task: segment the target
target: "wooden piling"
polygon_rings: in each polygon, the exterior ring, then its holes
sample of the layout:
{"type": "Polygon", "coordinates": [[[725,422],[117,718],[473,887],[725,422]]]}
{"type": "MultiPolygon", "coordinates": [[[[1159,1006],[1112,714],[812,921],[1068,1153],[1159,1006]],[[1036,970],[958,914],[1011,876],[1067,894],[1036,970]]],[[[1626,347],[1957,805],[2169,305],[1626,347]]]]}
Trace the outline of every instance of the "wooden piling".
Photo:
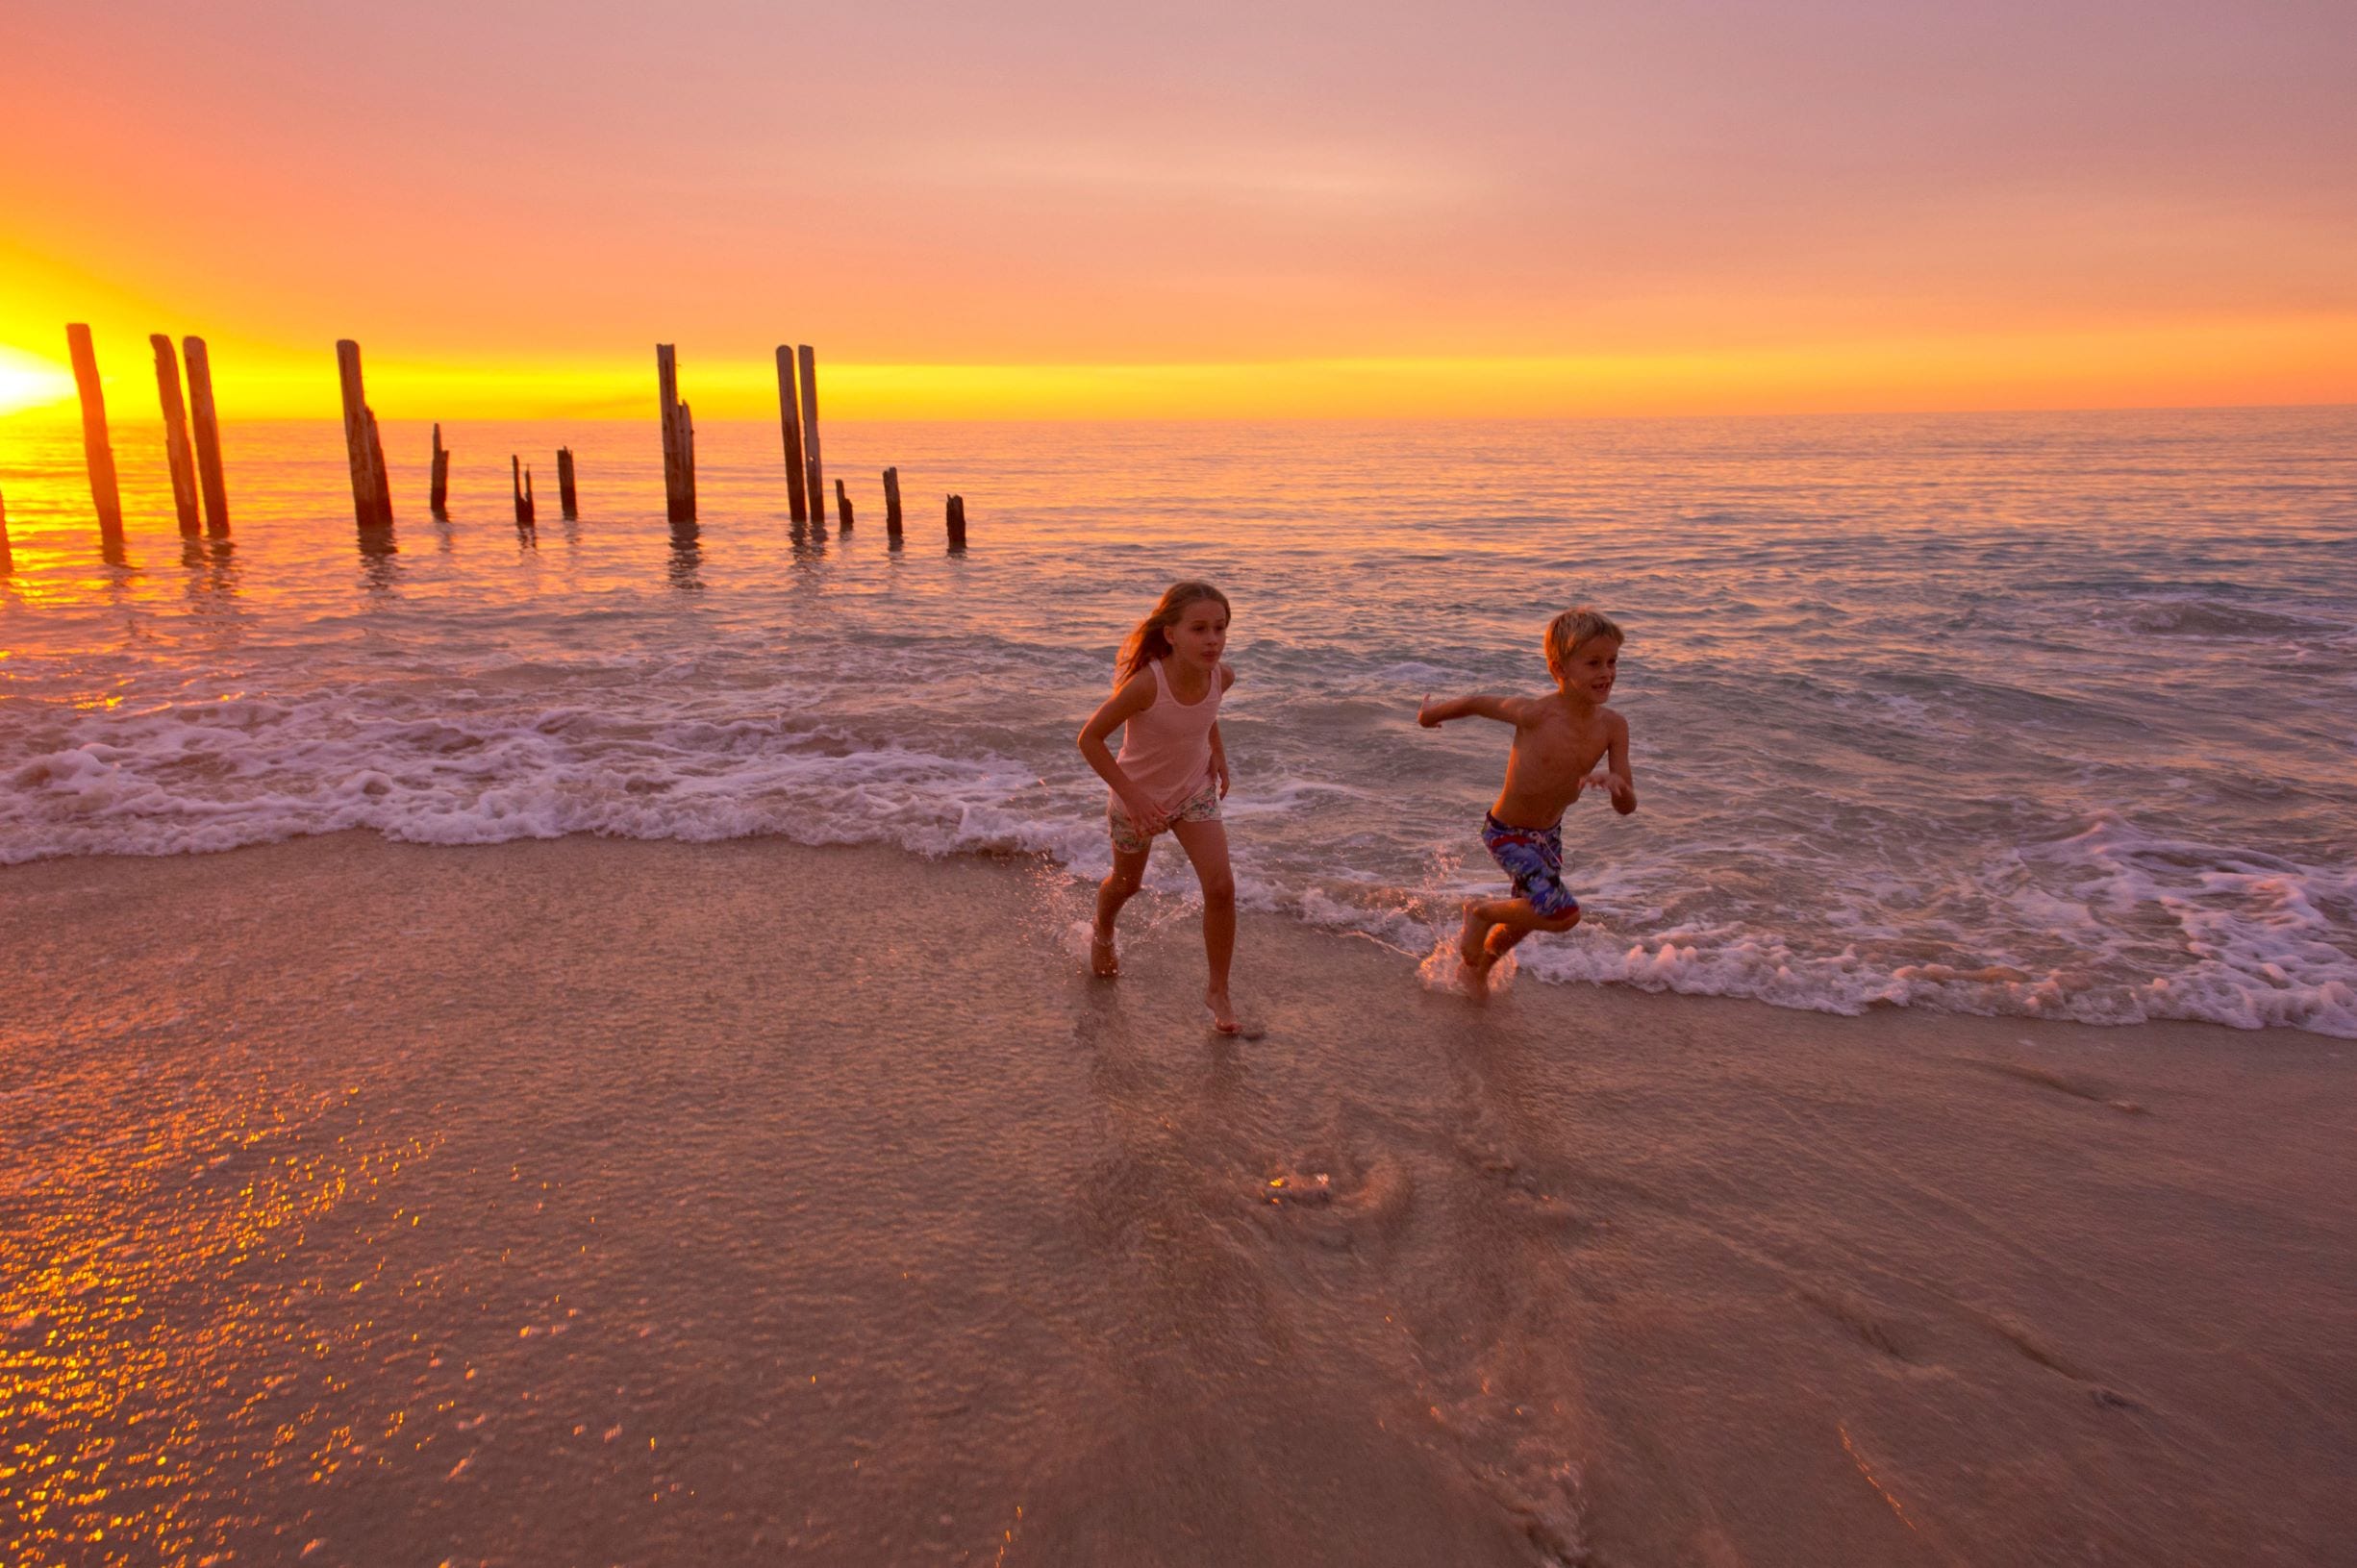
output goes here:
{"type": "Polygon", "coordinates": [[[883,484],[887,509],[886,523],[888,539],[897,541],[903,536],[903,521],[901,500],[896,467],[888,467],[883,472],[883,484]]]}
{"type": "Polygon", "coordinates": [[[7,531],[5,498],[0,495],[0,576],[8,575],[13,571],[13,559],[7,531]]]}
{"type": "Polygon", "coordinates": [[[519,456],[512,455],[512,483],[516,525],[520,528],[536,527],[536,508],[531,488],[530,472],[521,466],[519,456]]]}
{"type": "Polygon", "coordinates": [[[824,488],[818,432],[817,397],[815,384],[815,351],[811,345],[797,345],[804,460],[806,464],[808,495],[814,523],[823,525],[824,488]]]}
{"type": "Polygon", "coordinates": [[[363,529],[389,529],[394,525],[389,487],[376,418],[365,400],[360,348],[355,340],[338,340],[337,347],[348,460],[354,496],[357,526],[363,529]]]}
{"type": "Polygon", "coordinates": [[[569,522],[578,520],[575,461],[569,448],[560,448],[557,457],[562,518],[569,522]]]}
{"type": "Polygon", "coordinates": [[[966,530],[963,496],[958,494],[949,494],[946,503],[946,517],[948,540],[948,547],[952,552],[965,550],[966,543],[966,530]]]}
{"type": "Polygon", "coordinates": [[[116,472],[109,437],[104,397],[89,327],[86,324],[69,324],[66,330],[82,412],[87,465],[93,502],[106,550],[119,554],[124,539],[116,472]]]}
{"type": "Polygon", "coordinates": [[[439,521],[447,521],[447,496],[450,451],[443,445],[440,425],[437,421],[433,431],[433,448],[431,460],[429,504],[432,515],[439,521]]]}
{"type": "Polygon", "coordinates": [[[781,344],[774,350],[778,378],[782,441],[788,481],[790,521],[797,526],[809,521],[810,510],[801,428],[801,412],[793,348],[781,344]]]}
{"type": "Polygon", "coordinates": [[[227,537],[230,528],[218,426],[207,347],[202,338],[190,336],[182,340],[197,465],[208,536],[227,537]]]}
{"type": "Polygon", "coordinates": [[[839,478],[835,481],[836,502],[840,527],[844,534],[850,532],[854,522],[854,508],[847,495],[844,481],[839,478]]]}
{"type": "Polygon", "coordinates": [[[678,399],[674,344],[658,344],[659,406],[662,427],[667,517],[672,524],[696,521],[692,442],[692,424],[690,407],[678,399]]]}
{"type": "Polygon", "coordinates": [[[188,538],[198,535],[201,526],[196,478],[180,382],[180,361],[171,339],[164,334],[152,334],[150,339],[154,360],[171,480],[180,533],[188,538]]]}

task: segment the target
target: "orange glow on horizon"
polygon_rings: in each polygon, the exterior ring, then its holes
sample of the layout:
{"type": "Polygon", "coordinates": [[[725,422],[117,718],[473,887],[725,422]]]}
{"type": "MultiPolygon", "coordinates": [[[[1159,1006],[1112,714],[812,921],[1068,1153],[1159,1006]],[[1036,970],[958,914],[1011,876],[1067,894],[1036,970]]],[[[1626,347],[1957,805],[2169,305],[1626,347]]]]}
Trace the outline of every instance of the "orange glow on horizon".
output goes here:
{"type": "MultiPolygon", "coordinates": [[[[827,419],[1475,418],[1669,416],[2037,409],[2288,405],[2357,402],[2357,315],[2165,324],[2144,329],[1905,337],[1712,351],[1532,356],[1327,358],[1247,362],[1117,364],[893,364],[820,361],[820,404],[827,419]]],[[[651,343],[643,354],[529,364],[370,355],[365,362],[370,404],[384,419],[651,417],[656,385],[651,343]]],[[[333,418],[340,414],[332,343],[307,356],[275,344],[209,338],[222,419],[333,418]]],[[[778,394],[771,358],[724,358],[681,345],[682,390],[702,418],[774,418],[778,394]]],[[[71,415],[75,386],[62,352],[54,358],[0,338],[0,414],[71,415]]],[[[156,390],[146,336],[119,326],[96,334],[111,419],[133,421],[156,417],[156,390]]]]}

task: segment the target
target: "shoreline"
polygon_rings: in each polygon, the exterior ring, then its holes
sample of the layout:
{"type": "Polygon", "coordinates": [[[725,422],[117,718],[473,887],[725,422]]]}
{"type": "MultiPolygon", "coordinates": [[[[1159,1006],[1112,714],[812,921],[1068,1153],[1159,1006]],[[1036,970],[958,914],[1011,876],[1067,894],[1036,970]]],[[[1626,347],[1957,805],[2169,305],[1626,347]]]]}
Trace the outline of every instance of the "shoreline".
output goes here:
{"type": "MultiPolygon", "coordinates": [[[[1926,1013],[1935,1017],[1983,1020],[1996,1029],[2213,1030],[2243,1038],[2289,1034],[2357,1050],[2357,1038],[2302,1023],[2233,1022],[2203,1016],[2078,1017],[1936,1005],[1918,997],[1899,1002],[1872,992],[1847,1006],[1796,989],[1772,996],[1739,973],[1732,982],[1686,986],[1612,972],[1613,963],[1650,977],[1694,963],[1695,948],[1665,937],[1657,949],[1641,936],[1626,953],[1586,958],[1564,973],[1521,976],[1523,986],[1722,1001],[1818,1017],[1853,1018],[1926,1013]]],[[[883,839],[810,841],[765,827],[716,836],[641,834],[573,826],[552,836],[430,839],[396,836],[386,825],[364,823],[259,840],[201,841],[150,852],[131,849],[63,849],[14,861],[0,859],[0,877],[36,866],[113,861],[151,863],[366,837],[402,849],[464,851],[574,841],[699,846],[733,843],[774,844],[789,852],[870,853],[922,865],[967,860],[1039,867],[1042,874],[1093,885],[1092,873],[1068,863],[1066,846],[1036,847],[1037,833],[1017,833],[1016,847],[963,842],[936,851],[883,839]]],[[[1492,877],[1458,891],[1427,889],[1409,895],[1410,908],[1379,911],[1329,903],[1332,913],[1312,909],[1307,901],[1254,898],[1247,870],[1238,909],[1242,918],[1285,923],[1308,934],[1363,943],[1391,955],[1434,983],[1454,940],[1457,900],[1503,885],[1492,877]],[[1401,924],[1434,933],[1435,947],[1414,952],[1392,936],[1401,924]],[[1442,911],[1437,925],[1423,927],[1427,904],[1442,911]]],[[[1893,972],[1886,985],[1946,987],[1993,981],[2024,985],[2034,977],[2002,963],[1966,969],[1930,960],[1893,972]]],[[[1192,889],[1183,864],[1172,849],[1155,859],[1146,890],[1161,895],[1166,910],[1192,889]]],[[[1547,950],[1526,946],[1519,958],[1547,950]]]]}
{"type": "Polygon", "coordinates": [[[11,1146],[0,1329],[68,1479],[150,1442],[140,1481],[91,1481],[130,1540],[363,1561],[383,1543],[559,1562],[590,1552],[671,1560],[1292,1562],[2322,1562],[2357,1531],[2356,1064],[2335,1037],[2190,1023],[2093,1026],[1895,1009],[1849,1016],[1622,987],[1516,984],[1484,1006],[1427,990],[1389,949],[1247,910],[1236,979],[1269,1036],[1223,1045],[1199,1027],[1197,926],[1167,901],[1124,921],[1124,979],[1092,983],[1069,936],[1085,891],[1038,861],[746,840],[568,839],[413,846],[359,832],[196,857],[49,859],[0,869],[0,1132],[11,1146]],[[71,1367],[118,1376],[112,1400],[76,1395],[71,1367]],[[176,1358],[132,1378],[161,1332],[176,1358]]]}

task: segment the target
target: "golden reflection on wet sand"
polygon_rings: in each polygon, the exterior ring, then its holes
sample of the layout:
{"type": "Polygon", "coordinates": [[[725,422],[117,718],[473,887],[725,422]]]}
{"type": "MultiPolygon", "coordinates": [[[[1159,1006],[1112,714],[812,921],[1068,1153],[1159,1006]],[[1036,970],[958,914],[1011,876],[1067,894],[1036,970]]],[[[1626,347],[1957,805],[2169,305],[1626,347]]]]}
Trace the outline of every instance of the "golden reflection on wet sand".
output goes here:
{"type": "MultiPolygon", "coordinates": [[[[119,1084],[88,1063],[68,1081],[15,1094],[0,1242],[0,1525],[23,1568],[97,1559],[208,1564],[223,1549],[238,1475],[293,1463],[321,1478],[364,1454],[349,1425],[308,1397],[301,1364],[319,1362],[322,1394],[340,1391],[328,1364],[342,1329],[331,1315],[292,1312],[243,1276],[248,1263],[284,1264],[303,1247],[309,1224],[350,1205],[369,1203],[408,1164],[431,1152],[427,1140],[382,1140],[367,1132],[360,1089],[291,1092],[261,1070],[233,1090],[214,1076],[184,1078],[149,1099],[155,1077],[119,1084]]],[[[371,1281],[312,1282],[311,1294],[361,1293],[371,1281]]],[[[0,1033],[9,1055],[32,1054],[39,1042],[0,1033]]]]}

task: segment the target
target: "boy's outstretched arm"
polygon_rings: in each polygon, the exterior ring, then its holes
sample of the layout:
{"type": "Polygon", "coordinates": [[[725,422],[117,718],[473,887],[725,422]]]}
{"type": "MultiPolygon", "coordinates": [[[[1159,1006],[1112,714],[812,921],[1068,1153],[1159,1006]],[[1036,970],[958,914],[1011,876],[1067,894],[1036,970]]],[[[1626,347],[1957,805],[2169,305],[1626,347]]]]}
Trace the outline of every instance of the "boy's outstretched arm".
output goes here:
{"type": "Polygon", "coordinates": [[[1607,782],[1613,806],[1620,815],[1633,814],[1638,808],[1630,768],[1629,752],[1629,730],[1626,720],[1616,711],[1609,715],[1608,767],[1607,782]]]}
{"type": "Polygon", "coordinates": [[[1437,701],[1427,695],[1419,706],[1417,719],[1419,725],[1430,728],[1466,716],[1481,716],[1512,724],[1518,723],[1516,699],[1479,693],[1437,701]]]}

